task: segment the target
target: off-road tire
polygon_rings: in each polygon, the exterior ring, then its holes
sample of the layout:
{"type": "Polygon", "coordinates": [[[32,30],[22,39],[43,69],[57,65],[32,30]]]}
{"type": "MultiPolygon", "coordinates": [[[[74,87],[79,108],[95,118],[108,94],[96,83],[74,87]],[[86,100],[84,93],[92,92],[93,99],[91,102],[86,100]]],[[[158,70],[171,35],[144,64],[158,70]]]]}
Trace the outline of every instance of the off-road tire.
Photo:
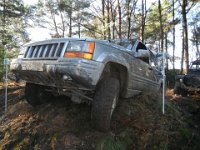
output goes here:
{"type": "Polygon", "coordinates": [[[187,92],[185,89],[181,89],[181,92],[180,93],[182,97],[186,97],[188,93],[187,92]]]}
{"type": "Polygon", "coordinates": [[[174,94],[176,94],[180,95],[184,97],[187,96],[187,90],[186,90],[182,88],[181,89],[181,85],[180,82],[176,82],[175,85],[174,90],[174,94]]]}
{"type": "Polygon", "coordinates": [[[110,124],[112,116],[118,101],[120,88],[120,84],[118,79],[113,77],[105,77],[105,78],[101,80],[97,87],[92,105],[91,118],[91,120],[93,127],[101,131],[108,131],[110,128],[110,124]]]}
{"type": "Polygon", "coordinates": [[[176,82],[174,88],[174,94],[176,94],[180,95],[181,94],[181,90],[182,90],[180,86],[180,83],[178,82],[176,82]]]}
{"type": "Polygon", "coordinates": [[[45,92],[45,88],[44,86],[31,83],[26,83],[25,92],[25,97],[28,103],[31,105],[35,107],[44,103],[48,101],[52,95],[52,94],[46,91],[45,92]]]}

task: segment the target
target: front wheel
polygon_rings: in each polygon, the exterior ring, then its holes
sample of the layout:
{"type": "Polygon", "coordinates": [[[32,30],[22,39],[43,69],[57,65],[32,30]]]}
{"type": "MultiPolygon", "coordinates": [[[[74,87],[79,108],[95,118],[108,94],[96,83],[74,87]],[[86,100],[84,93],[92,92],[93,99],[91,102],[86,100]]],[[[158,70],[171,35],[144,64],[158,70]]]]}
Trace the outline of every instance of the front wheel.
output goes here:
{"type": "Polygon", "coordinates": [[[182,97],[186,97],[188,94],[187,90],[183,89],[182,89],[180,93],[182,97]]]}
{"type": "Polygon", "coordinates": [[[110,128],[110,124],[111,118],[116,106],[118,101],[120,88],[120,84],[118,79],[113,77],[105,77],[97,86],[97,87],[92,105],[91,119],[92,123],[96,129],[98,129],[102,131],[108,131],[110,128]]]}
{"type": "Polygon", "coordinates": [[[186,89],[181,88],[181,86],[180,82],[176,82],[175,85],[174,90],[174,94],[176,94],[180,95],[184,97],[186,97],[188,93],[186,89]]]}
{"type": "Polygon", "coordinates": [[[41,85],[30,83],[26,83],[25,92],[25,97],[27,101],[30,105],[34,106],[34,107],[42,104],[46,102],[51,98],[52,94],[46,91],[45,92],[45,87],[41,85]]]}

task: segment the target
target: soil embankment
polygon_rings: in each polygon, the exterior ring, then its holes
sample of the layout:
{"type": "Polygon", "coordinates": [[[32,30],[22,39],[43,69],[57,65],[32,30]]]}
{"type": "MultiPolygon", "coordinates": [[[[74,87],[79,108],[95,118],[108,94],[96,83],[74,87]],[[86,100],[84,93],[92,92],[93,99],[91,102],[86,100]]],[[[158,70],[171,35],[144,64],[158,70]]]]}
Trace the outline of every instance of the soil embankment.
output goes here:
{"type": "MultiPolygon", "coordinates": [[[[87,150],[91,150],[95,149],[100,150],[117,150],[150,149],[182,149],[189,150],[200,149],[199,143],[200,139],[200,98],[196,96],[187,97],[185,98],[173,95],[172,90],[167,92],[166,108],[165,115],[162,115],[162,98],[157,98],[152,100],[147,96],[139,96],[129,99],[121,99],[115,112],[113,117],[111,129],[110,133],[102,133],[91,128],[90,115],[91,107],[86,104],[77,105],[69,101],[67,97],[60,97],[52,98],[51,102],[40,106],[36,108],[31,107],[25,100],[23,97],[24,88],[17,89],[15,90],[9,90],[8,101],[9,99],[9,111],[1,117],[0,124],[0,149],[10,150],[11,149],[29,150],[34,149],[52,149],[87,150]]],[[[3,113],[3,107],[4,91],[0,90],[0,98],[1,116],[3,113]]]]}

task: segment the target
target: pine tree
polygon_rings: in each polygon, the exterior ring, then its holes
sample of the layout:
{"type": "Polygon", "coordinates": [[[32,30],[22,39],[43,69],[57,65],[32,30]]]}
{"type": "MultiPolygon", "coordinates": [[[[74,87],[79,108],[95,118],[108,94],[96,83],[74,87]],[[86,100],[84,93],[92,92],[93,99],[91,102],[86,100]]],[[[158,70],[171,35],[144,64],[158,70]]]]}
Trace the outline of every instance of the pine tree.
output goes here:
{"type": "Polygon", "coordinates": [[[90,14],[85,11],[85,9],[89,7],[90,5],[89,1],[85,0],[40,0],[36,6],[36,14],[34,17],[34,22],[36,22],[36,25],[40,26],[40,27],[49,29],[52,31],[51,36],[54,37],[62,37],[66,36],[70,37],[77,33],[78,33],[79,37],[80,35],[81,26],[84,26],[83,21],[86,21],[85,17],[89,15],[90,14]],[[73,27],[78,27],[79,32],[73,32],[73,27]],[[67,32],[67,28],[68,30],[68,35],[67,32]]]}
{"type": "Polygon", "coordinates": [[[1,22],[0,27],[0,72],[0,78],[1,80],[4,72],[3,65],[3,59],[6,57],[11,57],[15,56],[18,50],[20,45],[21,45],[26,41],[28,40],[28,36],[25,30],[26,26],[27,26],[26,21],[27,10],[24,6],[22,0],[2,0],[4,1],[0,1],[0,18],[1,22]]]}

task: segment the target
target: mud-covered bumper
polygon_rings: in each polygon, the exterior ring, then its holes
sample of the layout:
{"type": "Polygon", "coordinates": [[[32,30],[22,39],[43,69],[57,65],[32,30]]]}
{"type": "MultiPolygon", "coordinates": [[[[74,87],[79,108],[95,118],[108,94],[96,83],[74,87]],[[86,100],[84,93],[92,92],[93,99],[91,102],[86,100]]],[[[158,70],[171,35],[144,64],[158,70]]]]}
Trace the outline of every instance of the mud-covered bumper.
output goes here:
{"type": "Polygon", "coordinates": [[[192,86],[188,86],[185,84],[184,83],[182,78],[181,78],[177,80],[176,80],[174,88],[174,93],[176,94],[180,94],[182,90],[183,91],[192,92],[192,93],[195,92],[200,92],[200,88],[192,86]]]}
{"type": "Polygon", "coordinates": [[[199,92],[200,92],[200,88],[189,86],[185,85],[181,80],[180,82],[180,88],[185,90],[189,92],[196,92],[194,91],[199,92]]]}
{"type": "Polygon", "coordinates": [[[56,61],[50,60],[46,61],[40,60],[36,61],[28,60],[24,60],[20,63],[16,62],[18,61],[13,61],[11,64],[11,70],[16,73],[19,74],[20,78],[29,82],[50,86],[65,88],[81,88],[94,89],[99,79],[104,67],[104,64],[99,62],[81,59],[72,59],[74,60],[56,61]]]}

